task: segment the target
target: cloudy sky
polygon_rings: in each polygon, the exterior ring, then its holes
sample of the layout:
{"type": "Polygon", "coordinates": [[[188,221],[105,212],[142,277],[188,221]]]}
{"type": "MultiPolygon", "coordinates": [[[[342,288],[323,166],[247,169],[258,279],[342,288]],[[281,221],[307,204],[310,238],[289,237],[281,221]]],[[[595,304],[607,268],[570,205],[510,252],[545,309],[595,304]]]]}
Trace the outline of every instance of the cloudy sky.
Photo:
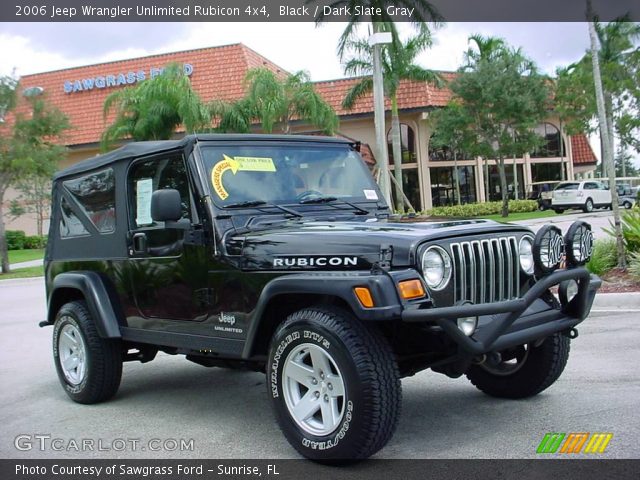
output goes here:
{"type": "MultiPolygon", "coordinates": [[[[337,40],[345,25],[341,23],[328,23],[317,27],[311,22],[301,23],[24,23],[0,23],[0,73],[22,75],[154,54],[241,42],[273,61],[288,71],[307,70],[315,81],[344,77],[336,51],[337,40]]],[[[543,71],[552,74],[558,66],[566,65],[579,59],[588,47],[587,23],[450,23],[434,33],[435,45],[418,59],[419,63],[428,68],[454,71],[460,65],[463,53],[467,48],[469,35],[475,33],[503,37],[511,45],[523,48],[524,52],[534,59],[543,71]]],[[[409,26],[404,23],[402,31],[409,32],[409,26]]]]}
{"type": "MultiPolygon", "coordinates": [[[[0,73],[9,73],[14,69],[20,75],[153,54],[241,42],[290,71],[307,70],[315,81],[343,77],[341,66],[335,52],[337,39],[344,28],[343,23],[330,23],[317,27],[309,23],[62,23],[0,23],[0,73]]],[[[434,33],[436,45],[418,59],[425,67],[454,71],[459,65],[470,34],[479,33],[504,37],[512,45],[522,47],[545,71],[552,73],[556,66],[567,64],[580,58],[588,46],[588,31],[585,23],[452,23],[434,33]]]]}

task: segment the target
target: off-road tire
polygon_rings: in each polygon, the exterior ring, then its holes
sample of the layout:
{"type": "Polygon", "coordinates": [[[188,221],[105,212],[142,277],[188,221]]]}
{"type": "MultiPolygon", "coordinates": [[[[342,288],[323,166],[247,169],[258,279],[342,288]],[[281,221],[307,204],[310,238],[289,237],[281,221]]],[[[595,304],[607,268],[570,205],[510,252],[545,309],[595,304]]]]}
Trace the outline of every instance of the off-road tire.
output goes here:
{"type": "Polygon", "coordinates": [[[570,339],[559,333],[546,338],[542,344],[538,346],[530,345],[530,352],[523,366],[511,375],[499,376],[491,373],[480,365],[473,365],[466,374],[471,383],[483,392],[491,396],[502,398],[517,399],[534,396],[551,386],[561,375],[567,363],[570,347],[570,339]]]}
{"type": "Polygon", "coordinates": [[[397,425],[401,407],[401,385],[399,372],[395,357],[387,341],[379,332],[368,328],[351,314],[339,308],[321,306],[298,311],[292,314],[279,326],[272,339],[267,368],[267,384],[277,420],[287,439],[298,452],[309,459],[322,462],[365,459],[384,447],[393,435],[397,425]],[[301,428],[288,409],[283,391],[285,380],[283,373],[289,355],[297,348],[303,348],[305,344],[313,347],[320,346],[334,361],[342,376],[344,384],[344,414],[334,431],[324,436],[315,436],[301,428]]]}
{"type": "Polygon", "coordinates": [[[56,315],[53,334],[53,350],[54,362],[59,379],[67,395],[76,402],[84,404],[92,404],[102,402],[114,396],[119,387],[122,374],[122,346],[120,340],[100,338],[94,322],[84,301],[75,301],[63,305],[56,315]],[[78,385],[74,385],[66,379],[60,362],[59,339],[62,330],[66,324],[71,324],[79,331],[85,346],[86,372],[83,379],[78,385]]]}

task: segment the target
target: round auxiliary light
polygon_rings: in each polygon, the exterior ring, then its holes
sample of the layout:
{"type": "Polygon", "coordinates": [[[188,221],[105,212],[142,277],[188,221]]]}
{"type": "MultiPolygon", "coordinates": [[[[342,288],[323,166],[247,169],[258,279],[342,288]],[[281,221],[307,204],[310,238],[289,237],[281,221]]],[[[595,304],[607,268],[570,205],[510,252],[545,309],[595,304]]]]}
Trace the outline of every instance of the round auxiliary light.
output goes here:
{"type": "Polygon", "coordinates": [[[564,253],[564,242],[561,231],[558,227],[551,225],[545,225],[536,234],[533,244],[533,253],[536,270],[543,274],[550,273],[559,267],[563,259],[564,253]]]}
{"type": "Polygon", "coordinates": [[[443,289],[448,283],[451,277],[452,271],[452,263],[449,254],[442,248],[438,246],[431,246],[425,250],[422,256],[422,272],[428,287],[437,291],[443,289]]]}
{"type": "Polygon", "coordinates": [[[591,227],[588,223],[581,221],[575,221],[569,228],[565,236],[565,249],[568,262],[572,265],[576,266],[583,265],[588,262],[592,255],[593,251],[594,239],[591,227]]]}
{"type": "Polygon", "coordinates": [[[520,266],[524,273],[530,275],[534,273],[534,267],[533,244],[533,237],[526,235],[520,239],[519,246],[519,258],[520,266]]]}

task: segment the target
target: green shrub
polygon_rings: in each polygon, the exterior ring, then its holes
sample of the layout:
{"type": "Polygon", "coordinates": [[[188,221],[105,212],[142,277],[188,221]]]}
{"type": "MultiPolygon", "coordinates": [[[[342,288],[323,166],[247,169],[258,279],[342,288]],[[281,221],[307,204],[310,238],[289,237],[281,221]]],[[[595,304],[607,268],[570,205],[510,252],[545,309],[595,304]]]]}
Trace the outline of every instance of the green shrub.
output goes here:
{"type": "Polygon", "coordinates": [[[617,265],[617,258],[616,243],[614,239],[604,239],[595,241],[592,257],[586,266],[589,271],[597,275],[601,275],[609,271],[617,265]]]}
{"type": "MultiPolygon", "coordinates": [[[[474,203],[459,205],[436,207],[424,213],[432,216],[453,217],[473,217],[495,215],[500,214],[502,209],[502,202],[498,201],[496,202],[474,203]]],[[[516,213],[532,212],[538,209],[538,203],[534,200],[511,200],[509,203],[509,213],[516,213]]]]}
{"type": "Polygon", "coordinates": [[[8,250],[20,250],[25,248],[26,235],[24,231],[14,230],[6,230],[6,239],[8,247],[8,250]]]}
{"type": "Polygon", "coordinates": [[[41,249],[45,247],[47,242],[47,237],[44,235],[42,236],[36,235],[32,236],[27,236],[24,243],[24,249],[41,249]]]}
{"type": "MultiPolygon", "coordinates": [[[[633,209],[624,212],[621,216],[622,232],[627,253],[640,252],[640,209],[633,209]]],[[[609,235],[615,238],[615,230],[610,220],[611,228],[604,229],[609,235]]]]}
{"type": "Polygon", "coordinates": [[[640,282],[640,252],[632,252],[628,258],[628,271],[632,278],[640,282]]]}

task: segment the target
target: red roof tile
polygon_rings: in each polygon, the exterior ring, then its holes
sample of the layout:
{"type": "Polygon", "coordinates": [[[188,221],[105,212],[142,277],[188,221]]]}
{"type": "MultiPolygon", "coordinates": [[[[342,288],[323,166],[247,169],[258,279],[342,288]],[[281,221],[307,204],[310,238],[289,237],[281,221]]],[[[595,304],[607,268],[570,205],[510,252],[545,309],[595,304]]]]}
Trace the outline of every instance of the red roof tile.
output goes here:
{"type": "MultiPolygon", "coordinates": [[[[445,87],[439,88],[425,82],[403,81],[400,85],[397,92],[399,108],[404,109],[423,108],[429,106],[445,106],[452,96],[451,91],[445,87]]],[[[342,102],[349,90],[360,81],[360,77],[319,82],[315,82],[315,87],[318,92],[334,109],[338,115],[342,116],[369,113],[373,112],[373,97],[371,93],[358,100],[352,109],[348,110],[342,107],[342,102]]],[[[454,73],[445,72],[441,74],[446,82],[456,77],[454,73]]],[[[390,101],[385,98],[385,109],[391,109],[390,101]]]]}
{"type": "Polygon", "coordinates": [[[580,134],[571,136],[572,158],[574,165],[582,165],[597,164],[597,158],[585,134],[580,134]]]}
{"type": "MultiPolygon", "coordinates": [[[[72,127],[67,133],[67,144],[76,145],[98,142],[105,127],[113,120],[113,115],[104,121],[102,111],[105,98],[116,89],[107,88],[65,93],[63,87],[65,81],[72,81],[143,70],[148,77],[151,68],[161,68],[170,63],[192,64],[194,68],[191,78],[194,89],[206,103],[216,98],[229,101],[242,97],[244,93],[242,82],[249,68],[265,67],[277,72],[286,72],[272,62],[242,44],[235,44],[225,46],[186,51],[113,62],[24,76],[20,81],[20,90],[35,86],[43,87],[48,100],[68,116],[72,127]]],[[[24,103],[17,111],[26,109],[24,103]]]]}

